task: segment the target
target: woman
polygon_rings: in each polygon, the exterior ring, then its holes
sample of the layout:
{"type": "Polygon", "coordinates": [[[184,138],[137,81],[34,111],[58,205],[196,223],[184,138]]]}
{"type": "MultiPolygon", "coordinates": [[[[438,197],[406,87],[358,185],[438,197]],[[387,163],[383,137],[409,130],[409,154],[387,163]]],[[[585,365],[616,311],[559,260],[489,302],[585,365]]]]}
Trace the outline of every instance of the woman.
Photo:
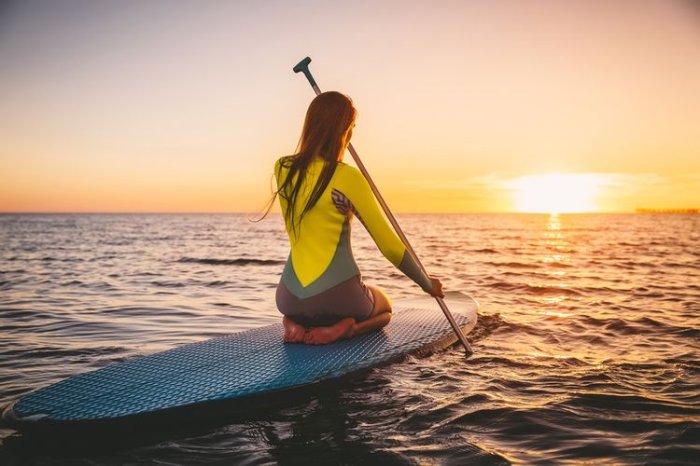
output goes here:
{"type": "Polygon", "coordinates": [[[379,288],[365,285],[353,257],[350,242],[350,226],[353,215],[358,217],[388,260],[433,296],[442,296],[442,285],[439,280],[425,276],[382,215],[367,181],[358,170],[341,162],[351,138],[357,112],[349,98],[339,92],[325,92],[315,97],[308,109],[297,153],[277,160],[274,168],[281,207],[290,241],[291,251],[276,292],[276,301],[279,311],[284,315],[285,341],[292,343],[324,344],[382,328],[391,320],[391,301],[379,288]]]}

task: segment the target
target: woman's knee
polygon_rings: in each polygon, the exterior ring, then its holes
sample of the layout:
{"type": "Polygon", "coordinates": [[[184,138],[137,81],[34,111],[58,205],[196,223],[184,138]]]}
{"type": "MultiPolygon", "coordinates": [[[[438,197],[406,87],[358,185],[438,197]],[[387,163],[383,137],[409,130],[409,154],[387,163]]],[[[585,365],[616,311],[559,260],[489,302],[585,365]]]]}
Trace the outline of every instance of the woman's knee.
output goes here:
{"type": "Polygon", "coordinates": [[[392,309],[391,299],[379,288],[375,286],[367,286],[371,291],[374,297],[374,307],[372,315],[377,315],[383,313],[391,313],[392,309]]]}

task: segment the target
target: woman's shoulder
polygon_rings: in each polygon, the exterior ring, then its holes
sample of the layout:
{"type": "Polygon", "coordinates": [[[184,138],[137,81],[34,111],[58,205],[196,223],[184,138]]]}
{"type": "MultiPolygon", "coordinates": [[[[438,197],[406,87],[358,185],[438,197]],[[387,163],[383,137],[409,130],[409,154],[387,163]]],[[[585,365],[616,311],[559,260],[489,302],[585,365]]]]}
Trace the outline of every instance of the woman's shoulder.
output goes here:
{"type": "Polygon", "coordinates": [[[361,172],[356,167],[347,164],[343,162],[338,162],[337,166],[336,171],[343,176],[354,178],[358,176],[362,176],[361,172]]]}
{"type": "Polygon", "coordinates": [[[339,161],[336,170],[335,176],[338,184],[349,188],[363,185],[366,180],[358,168],[355,167],[339,161]]]}

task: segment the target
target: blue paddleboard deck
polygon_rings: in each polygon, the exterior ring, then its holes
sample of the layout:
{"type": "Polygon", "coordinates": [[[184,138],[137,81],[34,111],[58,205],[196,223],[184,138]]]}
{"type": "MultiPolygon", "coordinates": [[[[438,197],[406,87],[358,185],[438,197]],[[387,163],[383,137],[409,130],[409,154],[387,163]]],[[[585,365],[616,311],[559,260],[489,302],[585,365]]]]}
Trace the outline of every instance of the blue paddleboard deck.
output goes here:
{"type": "MultiPolygon", "coordinates": [[[[427,354],[444,348],[456,342],[456,337],[434,299],[427,296],[394,302],[394,317],[384,330],[327,345],[315,346],[284,343],[281,323],[182,346],[174,349],[113,364],[91,372],[75,376],[23,396],[5,409],[2,418],[5,423],[18,429],[92,424],[102,424],[181,409],[191,411],[199,406],[225,401],[254,399],[258,396],[304,387],[344,376],[401,359],[408,355],[427,354]]],[[[473,328],[477,319],[478,304],[469,296],[459,293],[447,295],[447,303],[456,321],[466,335],[473,328]]]]}

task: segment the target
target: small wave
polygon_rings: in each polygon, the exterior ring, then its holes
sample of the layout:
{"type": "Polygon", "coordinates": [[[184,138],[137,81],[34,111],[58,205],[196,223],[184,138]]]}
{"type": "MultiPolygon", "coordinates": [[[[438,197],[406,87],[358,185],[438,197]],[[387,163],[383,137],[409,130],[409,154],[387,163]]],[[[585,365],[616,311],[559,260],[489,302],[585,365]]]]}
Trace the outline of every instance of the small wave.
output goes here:
{"type": "Polygon", "coordinates": [[[575,253],[577,252],[573,247],[562,245],[545,245],[545,249],[561,253],[575,253]]]}
{"type": "Polygon", "coordinates": [[[284,265],[285,261],[270,259],[239,258],[231,259],[198,258],[184,257],[176,261],[180,263],[193,263],[209,265],[284,265]]]}
{"type": "Polygon", "coordinates": [[[487,261],[489,262],[484,262],[485,264],[498,267],[522,268],[534,269],[539,268],[540,264],[536,263],[510,262],[499,262],[487,261]]]}
{"type": "Polygon", "coordinates": [[[618,335],[620,334],[631,335],[648,334],[652,332],[660,334],[673,334],[681,336],[694,338],[700,335],[700,330],[693,327],[677,326],[657,320],[647,316],[636,318],[621,319],[619,318],[597,318],[589,315],[579,316],[579,320],[587,327],[598,327],[618,335]]]}
{"type": "Polygon", "coordinates": [[[521,291],[533,295],[553,295],[582,296],[583,293],[574,289],[558,285],[540,285],[516,283],[501,282],[491,283],[489,286],[493,288],[510,291],[521,291]]]}
{"type": "Polygon", "coordinates": [[[681,269],[685,268],[692,269],[700,269],[700,265],[696,262],[686,261],[677,261],[673,262],[660,262],[656,263],[656,267],[660,269],[681,269]]]}
{"type": "Polygon", "coordinates": [[[469,334],[468,339],[473,342],[486,338],[505,323],[500,314],[495,314],[493,315],[480,315],[476,326],[469,334]]]}
{"type": "Polygon", "coordinates": [[[525,285],[524,290],[530,293],[538,295],[560,295],[577,296],[581,296],[582,293],[573,289],[562,286],[554,285],[525,285]]]}
{"type": "Polygon", "coordinates": [[[31,350],[23,349],[14,349],[3,351],[2,355],[6,357],[13,357],[25,359],[52,359],[69,358],[81,356],[100,356],[105,355],[109,356],[115,354],[122,353],[126,350],[122,347],[112,346],[98,346],[73,347],[67,348],[56,346],[47,346],[32,348],[31,350]]]}
{"type": "Polygon", "coordinates": [[[216,281],[209,282],[205,284],[207,287],[220,288],[225,288],[230,286],[234,284],[233,283],[229,281],[221,280],[214,280],[216,281]]]}
{"type": "Polygon", "coordinates": [[[550,262],[545,262],[546,266],[552,268],[570,268],[573,266],[569,264],[564,262],[552,261],[548,261],[550,262]]]}
{"type": "Polygon", "coordinates": [[[185,283],[176,281],[156,281],[158,280],[150,282],[152,285],[160,287],[173,288],[181,288],[187,286],[185,283]]]}
{"type": "Polygon", "coordinates": [[[43,262],[82,262],[85,260],[84,259],[76,257],[60,257],[46,256],[39,259],[37,259],[43,262]]]}
{"type": "Polygon", "coordinates": [[[627,394],[607,393],[590,393],[582,392],[575,395],[565,403],[570,406],[583,406],[587,408],[617,411],[626,411],[649,412],[679,414],[697,414],[699,409],[670,400],[648,396],[627,394]]]}

